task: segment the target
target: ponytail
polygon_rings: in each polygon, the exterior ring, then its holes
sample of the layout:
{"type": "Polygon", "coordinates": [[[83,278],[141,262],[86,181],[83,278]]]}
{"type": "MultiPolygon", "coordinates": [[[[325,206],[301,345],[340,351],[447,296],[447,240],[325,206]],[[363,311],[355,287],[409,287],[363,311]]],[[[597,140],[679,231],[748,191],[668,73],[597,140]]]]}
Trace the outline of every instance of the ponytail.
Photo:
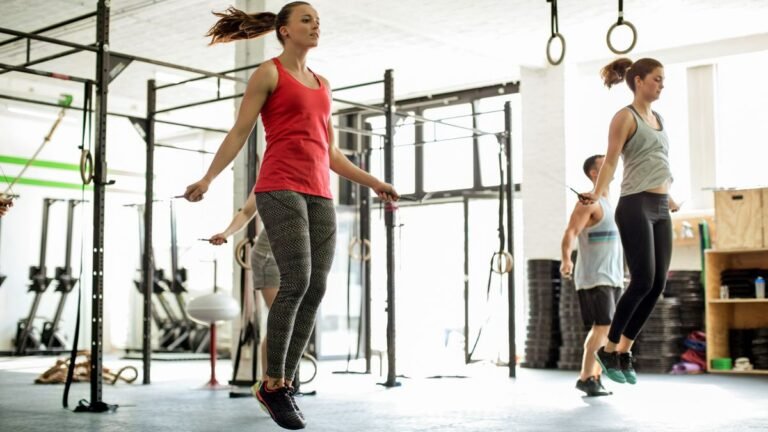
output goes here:
{"type": "MultiPolygon", "coordinates": [[[[602,68],[600,73],[606,87],[610,88],[614,85],[619,83],[624,80],[628,70],[629,70],[633,63],[629,58],[620,58],[615,60],[602,68]]],[[[633,85],[629,86],[633,88],[633,85]]]]}
{"type": "Polygon", "coordinates": [[[211,37],[210,45],[238,40],[249,39],[259,37],[271,31],[276,31],[279,42],[284,43],[283,37],[279,32],[280,28],[287,25],[292,10],[297,6],[310,4],[304,1],[294,1],[284,5],[278,13],[265,12],[249,14],[230,6],[225,12],[213,12],[219,19],[205,35],[211,37]]]}
{"type": "Polygon", "coordinates": [[[253,14],[249,14],[230,6],[225,12],[213,12],[219,19],[210,29],[206,35],[211,37],[210,45],[246,39],[256,38],[276,29],[277,15],[270,12],[264,12],[253,14]]]}

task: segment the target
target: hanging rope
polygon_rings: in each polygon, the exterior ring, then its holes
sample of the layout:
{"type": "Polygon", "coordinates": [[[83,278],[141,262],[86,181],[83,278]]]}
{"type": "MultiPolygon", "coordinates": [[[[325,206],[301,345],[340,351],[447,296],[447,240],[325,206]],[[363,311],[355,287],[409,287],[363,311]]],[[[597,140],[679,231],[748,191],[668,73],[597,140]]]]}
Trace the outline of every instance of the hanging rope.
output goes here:
{"type": "Polygon", "coordinates": [[[60,99],[58,100],[58,104],[61,108],[54,122],[47,135],[45,136],[43,141],[30,158],[29,158],[24,166],[17,176],[9,183],[3,195],[7,194],[11,191],[14,184],[16,184],[26,171],[36,159],[45,146],[50,142],[56,130],[66,114],[66,110],[71,106],[73,99],[71,95],[66,94],[62,94],[60,99]]]}
{"type": "Polygon", "coordinates": [[[559,32],[557,8],[557,0],[547,0],[548,3],[551,3],[551,35],[547,43],[546,55],[549,63],[554,66],[558,65],[563,61],[566,50],[566,43],[564,37],[559,32]],[[562,47],[559,57],[554,57],[551,52],[552,44],[555,39],[559,39],[562,47]]]}
{"type": "Polygon", "coordinates": [[[609,29],[606,36],[606,41],[609,48],[612,52],[619,55],[628,53],[635,47],[637,40],[637,31],[635,27],[631,22],[624,20],[623,11],[623,0],[618,0],[618,17],[617,22],[612,25],[609,29]],[[624,50],[617,49],[611,42],[611,36],[614,30],[623,25],[627,26],[632,31],[632,40],[630,46],[624,50]]]}
{"type": "MultiPolygon", "coordinates": [[[[505,188],[504,175],[504,149],[503,134],[498,134],[497,138],[499,141],[499,151],[498,155],[500,182],[499,185],[499,200],[498,223],[497,227],[499,242],[499,248],[491,257],[487,283],[486,298],[486,303],[490,303],[490,294],[492,283],[493,274],[503,274],[508,273],[512,270],[513,262],[513,258],[510,252],[506,251],[504,247],[506,240],[504,221],[504,192],[505,188]]],[[[469,361],[471,361],[481,337],[484,328],[491,320],[492,314],[489,312],[484,322],[480,327],[471,349],[468,354],[469,361]]],[[[503,278],[499,278],[499,292],[501,293],[503,289],[503,278]]]]}

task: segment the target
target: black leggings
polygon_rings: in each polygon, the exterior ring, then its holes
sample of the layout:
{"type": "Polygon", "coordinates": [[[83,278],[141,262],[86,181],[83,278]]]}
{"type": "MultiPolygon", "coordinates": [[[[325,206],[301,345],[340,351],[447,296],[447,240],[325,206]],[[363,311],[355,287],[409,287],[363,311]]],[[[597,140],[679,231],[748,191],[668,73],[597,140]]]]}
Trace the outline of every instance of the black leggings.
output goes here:
{"type": "Polygon", "coordinates": [[[642,192],[621,197],[616,208],[615,219],[618,226],[624,251],[630,272],[631,282],[618,302],[608,337],[609,341],[618,344],[622,335],[630,339],[635,340],[651,313],[665,286],[672,253],[672,226],[667,195],[647,192],[642,192]]]}
{"type": "Polygon", "coordinates": [[[326,289],[326,281],[334,258],[336,237],[335,207],[332,200],[290,191],[258,192],[256,198],[258,211],[262,218],[275,259],[280,271],[280,288],[269,312],[267,328],[268,369],[265,374],[272,378],[293,379],[301,357],[308,343],[315,321],[315,316],[326,289]]]}

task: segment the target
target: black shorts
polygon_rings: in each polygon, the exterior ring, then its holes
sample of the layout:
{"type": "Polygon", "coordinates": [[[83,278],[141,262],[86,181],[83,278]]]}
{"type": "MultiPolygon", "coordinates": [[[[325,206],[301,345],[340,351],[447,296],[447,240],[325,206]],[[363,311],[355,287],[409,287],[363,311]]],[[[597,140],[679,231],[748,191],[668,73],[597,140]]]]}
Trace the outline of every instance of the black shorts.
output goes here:
{"type": "Polygon", "coordinates": [[[621,294],[621,288],[609,286],[598,286],[591,288],[577,290],[582,318],[585,326],[590,327],[594,325],[610,325],[613,318],[618,300],[621,294]]]}

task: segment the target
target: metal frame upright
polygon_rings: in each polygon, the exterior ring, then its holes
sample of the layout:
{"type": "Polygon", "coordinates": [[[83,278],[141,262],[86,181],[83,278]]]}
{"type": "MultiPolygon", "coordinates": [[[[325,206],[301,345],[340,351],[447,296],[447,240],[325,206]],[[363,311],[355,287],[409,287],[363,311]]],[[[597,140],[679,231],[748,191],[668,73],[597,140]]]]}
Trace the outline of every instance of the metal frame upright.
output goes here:
{"type": "Polygon", "coordinates": [[[91,408],[96,411],[104,404],[102,398],[103,372],[103,326],[104,306],[103,302],[104,290],[104,231],[105,209],[105,187],[111,183],[107,179],[106,143],[107,121],[107,106],[108,88],[110,80],[109,35],[110,0],[99,0],[97,7],[96,40],[97,54],[96,64],[95,111],[95,133],[94,184],[92,268],[92,297],[90,395],[91,408]]]}

